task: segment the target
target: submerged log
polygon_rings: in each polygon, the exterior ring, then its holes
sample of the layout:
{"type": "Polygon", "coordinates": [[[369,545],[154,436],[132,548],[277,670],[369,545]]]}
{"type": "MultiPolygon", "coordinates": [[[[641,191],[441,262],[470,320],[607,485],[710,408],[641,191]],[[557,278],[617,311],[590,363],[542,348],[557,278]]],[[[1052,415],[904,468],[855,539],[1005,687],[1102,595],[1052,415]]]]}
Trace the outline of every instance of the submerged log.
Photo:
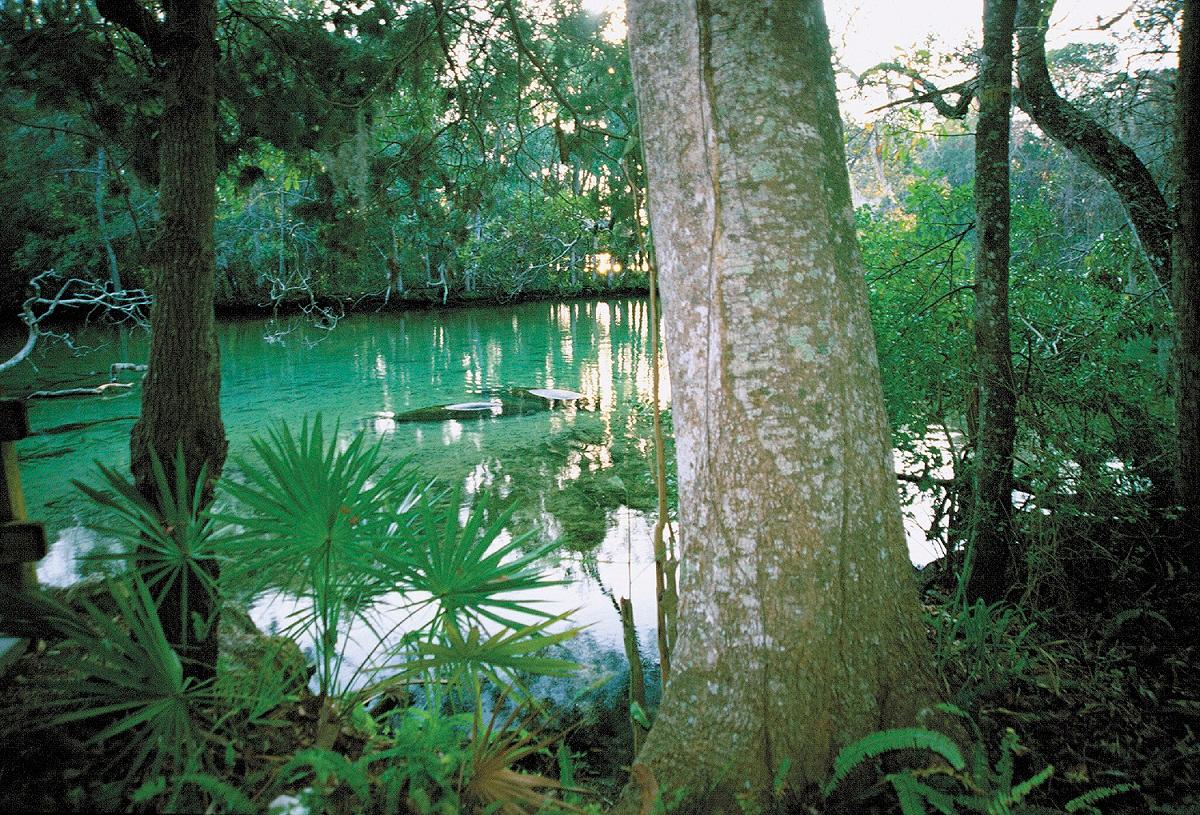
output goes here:
{"type": "Polygon", "coordinates": [[[136,421],[137,415],[110,417],[87,421],[67,423],[35,431],[30,435],[41,436],[58,435],[75,432],[95,426],[112,422],[129,421],[136,421]]]}
{"type": "Polygon", "coordinates": [[[143,364],[123,362],[116,362],[111,365],[109,375],[110,377],[109,382],[116,382],[120,372],[124,371],[141,372],[148,372],[148,364],[143,364]]]}

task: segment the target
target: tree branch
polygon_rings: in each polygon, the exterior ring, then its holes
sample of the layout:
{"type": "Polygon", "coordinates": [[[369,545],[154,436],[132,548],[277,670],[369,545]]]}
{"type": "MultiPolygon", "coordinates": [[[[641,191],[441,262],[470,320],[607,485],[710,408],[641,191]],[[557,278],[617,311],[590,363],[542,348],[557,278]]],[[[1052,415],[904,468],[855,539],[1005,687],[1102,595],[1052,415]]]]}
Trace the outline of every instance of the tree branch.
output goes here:
{"type": "Polygon", "coordinates": [[[870,76],[876,73],[896,73],[911,79],[910,87],[915,91],[919,87],[923,92],[908,98],[886,104],[873,110],[880,110],[908,103],[932,103],[940,115],[952,119],[960,119],[964,118],[975,95],[977,80],[977,76],[944,89],[940,89],[933,83],[911,67],[895,62],[884,62],[876,65],[866,70],[857,80],[860,88],[867,84],[870,76]],[[957,100],[952,103],[947,100],[946,95],[951,93],[959,94],[957,100]]]}
{"type": "Polygon", "coordinates": [[[1169,287],[1171,275],[1171,217],[1166,199],[1146,166],[1131,148],[1085,113],[1060,96],[1054,86],[1047,65],[1045,43],[1048,21],[1042,0],[1020,0],[1016,20],[1018,48],[1017,60],[1018,76],[1021,92],[1017,98],[1018,103],[1042,130],[1103,177],[1120,198],[1151,268],[1159,283],[1169,287]]]}
{"type": "Polygon", "coordinates": [[[20,320],[27,326],[28,337],[21,349],[7,360],[0,361],[0,373],[15,367],[30,356],[41,336],[55,337],[70,344],[69,337],[44,330],[41,325],[60,307],[102,311],[106,316],[115,317],[117,322],[130,321],[139,326],[148,326],[146,311],[152,302],[150,297],[144,290],[111,290],[98,283],[77,278],[65,279],[54,294],[47,296],[42,293],[42,285],[62,280],[53,269],[34,276],[30,283],[34,293],[23,302],[20,320]]]}
{"type": "Polygon", "coordinates": [[[116,23],[137,36],[156,55],[161,55],[165,49],[165,37],[164,26],[155,15],[135,0],[96,0],[96,7],[101,16],[111,22],[116,23]]]}

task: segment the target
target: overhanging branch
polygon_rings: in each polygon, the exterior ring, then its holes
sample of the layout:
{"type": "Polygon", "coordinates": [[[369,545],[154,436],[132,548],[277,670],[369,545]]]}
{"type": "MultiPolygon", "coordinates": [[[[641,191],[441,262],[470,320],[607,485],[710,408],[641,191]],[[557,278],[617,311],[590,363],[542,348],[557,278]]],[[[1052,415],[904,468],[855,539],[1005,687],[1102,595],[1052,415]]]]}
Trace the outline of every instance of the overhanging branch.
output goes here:
{"type": "Polygon", "coordinates": [[[117,24],[134,34],[145,43],[152,53],[160,56],[165,49],[165,41],[164,26],[154,14],[135,0],[96,0],[96,7],[101,16],[107,20],[117,24]]]}
{"type": "Polygon", "coordinates": [[[960,119],[964,118],[975,95],[977,80],[977,76],[944,89],[939,88],[913,68],[896,62],[886,62],[875,65],[862,73],[857,82],[860,88],[867,84],[872,74],[896,73],[908,78],[914,91],[920,89],[921,93],[916,94],[908,98],[886,104],[875,109],[879,110],[910,103],[931,103],[941,116],[952,119],[960,119]],[[947,94],[957,94],[957,99],[952,102],[947,99],[947,94]]]}
{"type": "Polygon", "coordinates": [[[1059,95],[1050,77],[1044,44],[1049,20],[1042,0],[1020,0],[1016,20],[1018,49],[1017,70],[1021,93],[1016,97],[1019,105],[1044,132],[1067,149],[1104,178],[1120,198],[1151,268],[1160,284],[1169,287],[1171,275],[1171,218],[1167,201],[1146,166],[1132,149],[1107,129],[1059,95]]]}

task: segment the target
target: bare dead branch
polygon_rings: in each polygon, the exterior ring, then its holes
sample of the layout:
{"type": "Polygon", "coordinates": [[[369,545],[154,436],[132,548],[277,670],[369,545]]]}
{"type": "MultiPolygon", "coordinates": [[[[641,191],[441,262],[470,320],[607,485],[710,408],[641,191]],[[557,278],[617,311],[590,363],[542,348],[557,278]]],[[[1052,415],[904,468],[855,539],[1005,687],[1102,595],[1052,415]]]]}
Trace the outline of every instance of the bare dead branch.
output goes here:
{"type": "Polygon", "coordinates": [[[41,337],[55,338],[74,348],[69,336],[48,331],[45,327],[52,315],[61,308],[83,309],[88,317],[98,312],[106,319],[119,324],[130,324],[144,328],[149,326],[147,311],[152,302],[150,295],[143,290],[113,290],[97,282],[74,277],[64,279],[52,268],[36,276],[29,282],[33,293],[23,302],[20,320],[27,326],[28,336],[26,342],[18,352],[0,364],[0,373],[12,368],[29,358],[41,337]],[[43,294],[43,287],[58,285],[53,294],[43,294]]]}

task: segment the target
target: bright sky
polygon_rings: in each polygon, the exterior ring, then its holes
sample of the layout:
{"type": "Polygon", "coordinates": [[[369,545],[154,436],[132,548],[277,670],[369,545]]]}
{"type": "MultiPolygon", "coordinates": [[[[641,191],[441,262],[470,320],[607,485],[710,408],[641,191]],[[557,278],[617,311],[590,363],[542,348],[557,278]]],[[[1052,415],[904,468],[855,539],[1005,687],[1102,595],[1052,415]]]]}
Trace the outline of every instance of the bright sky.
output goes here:
{"type": "MultiPolygon", "coordinates": [[[[934,53],[942,54],[977,46],[981,39],[983,0],[825,0],[826,12],[833,46],[843,64],[856,74],[874,65],[894,58],[901,52],[930,42],[934,53]]],[[[1130,30],[1128,17],[1106,32],[1092,31],[1099,20],[1108,21],[1129,7],[1132,0],[1058,0],[1055,4],[1046,46],[1052,50],[1073,42],[1113,42],[1113,32],[1130,30]]],[[[844,113],[861,121],[872,118],[868,110],[887,101],[882,88],[855,99],[844,87],[841,101],[844,113]]],[[[938,85],[951,84],[946,80],[939,80],[938,85]]],[[[840,85],[853,85],[844,81],[840,85]]]]}
{"type": "MultiPolygon", "coordinates": [[[[826,0],[826,13],[833,43],[847,67],[857,72],[894,56],[897,49],[923,44],[932,34],[947,49],[979,41],[982,16],[982,0],[826,0]]],[[[1103,41],[1107,34],[1079,30],[1095,26],[1097,18],[1109,19],[1128,7],[1132,0],[1057,0],[1047,47],[1057,48],[1071,41],[1103,41]]]]}
{"type": "MultiPolygon", "coordinates": [[[[924,45],[932,36],[936,52],[943,53],[979,43],[983,0],[824,0],[833,46],[844,65],[856,73],[880,62],[891,60],[900,51],[924,45]]],[[[1127,8],[1133,0],[1056,0],[1047,46],[1053,50],[1073,41],[1111,41],[1111,33],[1085,30],[1095,27],[1098,19],[1108,20],[1127,8]]],[[[619,28],[624,0],[582,0],[584,8],[594,13],[615,9],[615,28],[619,28]]],[[[853,116],[872,105],[843,99],[843,107],[853,116]]],[[[1117,25],[1117,30],[1128,30],[1128,19],[1117,25]]]]}

